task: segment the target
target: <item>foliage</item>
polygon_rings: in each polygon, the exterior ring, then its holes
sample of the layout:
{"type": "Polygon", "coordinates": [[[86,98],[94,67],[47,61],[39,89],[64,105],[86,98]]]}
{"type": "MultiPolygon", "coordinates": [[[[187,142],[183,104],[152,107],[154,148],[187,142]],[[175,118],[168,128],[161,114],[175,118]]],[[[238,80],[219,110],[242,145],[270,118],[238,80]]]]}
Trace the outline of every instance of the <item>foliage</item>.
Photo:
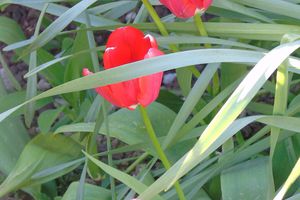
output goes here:
{"type": "Polygon", "coordinates": [[[31,84],[22,88],[11,73],[1,54],[1,63],[16,90],[8,93],[0,80],[0,169],[3,180],[0,186],[0,196],[22,189],[36,199],[77,199],[157,199],[178,199],[174,183],[182,189],[186,199],[293,199],[299,199],[300,109],[299,81],[300,67],[299,51],[300,43],[300,25],[299,20],[300,0],[215,0],[205,13],[205,23],[201,21],[199,14],[189,19],[180,19],[171,14],[159,18],[152,6],[161,6],[159,1],[136,0],[106,1],[87,0],[83,1],[53,0],[0,0],[0,9],[5,10],[8,4],[16,4],[40,11],[40,21],[32,38],[26,39],[21,27],[13,20],[6,17],[0,17],[0,41],[6,44],[4,51],[14,51],[18,58],[30,66],[26,76],[31,84]],[[161,164],[159,153],[148,136],[149,126],[145,125],[137,107],[134,111],[114,108],[90,89],[169,70],[177,76],[178,87],[163,86],[158,100],[148,107],[148,113],[159,142],[171,164],[169,169],[161,164]],[[102,70],[101,61],[105,47],[97,43],[96,37],[114,29],[128,24],[156,37],[160,49],[166,54],[106,70],[102,70]],[[53,87],[45,92],[36,91],[36,74],[42,75],[53,87]],[[23,117],[28,129],[36,117],[39,133],[31,139],[23,123],[23,117]],[[133,151],[144,153],[137,157],[133,156],[117,161],[112,155],[133,151]],[[59,191],[61,178],[78,174],[77,179],[69,182],[63,192],[59,191]],[[107,150],[99,152],[95,140],[100,136],[108,141],[107,150]],[[94,70],[94,74],[82,78],[81,71],[86,67],[94,70]],[[50,103],[56,107],[37,114],[37,110],[50,103]],[[110,139],[118,139],[123,145],[111,148],[110,139]],[[244,135],[244,128],[252,126],[251,135],[244,135]],[[118,168],[118,163],[131,163],[126,169],[118,168]],[[70,22],[77,27],[73,30],[68,29],[70,22]],[[53,48],[58,49],[59,53],[50,52],[53,48]],[[85,183],[87,179],[96,184],[85,183]],[[137,15],[132,20],[133,11],[137,15]],[[130,172],[136,168],[136,174],[130,172]]]}

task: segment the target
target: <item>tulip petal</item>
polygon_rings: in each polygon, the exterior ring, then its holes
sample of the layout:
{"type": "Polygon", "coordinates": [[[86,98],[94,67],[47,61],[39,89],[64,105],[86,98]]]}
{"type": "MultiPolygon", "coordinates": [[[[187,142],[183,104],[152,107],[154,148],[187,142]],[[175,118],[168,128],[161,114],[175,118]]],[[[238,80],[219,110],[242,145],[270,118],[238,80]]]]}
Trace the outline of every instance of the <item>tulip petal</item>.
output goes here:
{"type": "Polygon", "coordinates": [[[196,5],[189,0],[160,0],[160,2],[166,6],[175,16],[182,18],[188,18],[193,17],[195,13],[197,8],[196,5]]]}
{"type": "Polygon", "coordinates": [[[120,83],[113,84],[106,86],[97,88],[97,93],[98,91],[102,96],[113,104],[119,107],[128,107],[134,105],[138,103],[136,99],[135,98],[131,98],[128,94],[129,89],[124,85],[124,81],[120,83]]]}
{"type": "Polygon", "coordinates": [[[119,28],[112,32],[109,38],[106,46],[109,51],[117,51],[113,53],[112,52],[114,58],[119,57],[114,55],[119,54],[120,54],[120,56],[119,60],[125,60],[122,62],[113,62],[115,63],[110,62],[107,66],[104,62],[105,69],[106,69],[120,65],[141,60],[145,57],[144,56],[151,47],[151,43],[147,40],[144,39],[144,35],[143,32],[135,28],[128,26],[124,27],[119,28]],[[120,51],[125,51],[126,48],[127,54],[128,57],[129,53],[131,58],[127,57],[128,59],[124,59],[126,56],[124,52],[121,56],[120,51]],[[117,50],[114,49],[117,48],[117,50]]]}
{"type": "Polygon", "coordinates": [[[132,59],[132,55],[130,50],[127,45],[121,44],[115,47],[110,47],[106,49],[104,54],[103,56],[104,68],[107,69],[113,68],[124,64],[130,63],[132,59]]]}
{"type": "Polygon", "coordinates": [[[83,68],[82,73],[83,76],[87,76],[92,74],[94,73],[90,72],[88,68],[83,68]]]}
{"type": "Polygon", "coordinates": [[[148,51],[150,47],[158,49],[158,45],[156,40],[152,35],[148,34],[143,38],[146,40],[150,42],[150,46],[148,47],[148,51]]]}
{"type": "Polygon", "coordinates": [[[189,0],[199,9],[205,9],[205,10],[212,4],[212,0],[189,0]]]}
{"type": "Polygon", "coordinates": [[[134,28],[130,26],[125,26],[127,27],[122,27],[118,28],[111,33],[107,42],[106,46],[107,48],[112,47],[116,47],[120,45],[125,43],[129,46],[134,46],[136,39],[143,38],[144,36],[143,32],[138,29],[134,28]]]}
{"type": "MultiPolygon", "coordinates": [[[[158,73],[142,77],[139,78],[139,88],[140,90],[138,96],[138,101],[141,105],[146,106],[147,106],[154,101],[155,101],[158,96],[160,89],[161,84],[163,75],[163,71],[158,73]]],[[[165,54],[159,50],[155,48],[150,48],[148,52],[145,56],[145,59],[158,56],[165,54]]]]}
{"type": "MultiPolygon", "coordinates": [[[[118,83],[100,87],[95,88],[96,92],[99,94],[108,101],[115,105],[115,106],[122,107],[128,107],[137,104],[136,95],[136,88],[138,84],[136,82],[136,84],[132,81],[126,81],[124,82],[118,83]]],[[[91,72],[86,68],[84,68],[82,72],[83,76],[87,76],[93,74],[93,72],[91,72]]]]}
{"type": "Polygon", "coordinates": [[[95,89],[97,93],[103,97],[105,99],[114,105],[119,107],[121,106],[120,104],[114,96],[114,95],[111,90],[109,85],[105,86],[99,87],[95,89]]]}

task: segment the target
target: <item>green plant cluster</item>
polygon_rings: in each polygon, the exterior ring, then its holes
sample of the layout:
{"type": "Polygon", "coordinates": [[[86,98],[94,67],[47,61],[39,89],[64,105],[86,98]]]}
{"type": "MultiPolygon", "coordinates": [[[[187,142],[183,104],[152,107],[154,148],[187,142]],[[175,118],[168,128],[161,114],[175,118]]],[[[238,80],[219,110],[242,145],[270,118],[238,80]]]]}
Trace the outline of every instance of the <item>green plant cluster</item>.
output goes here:
{"type": "Polygon", "coordinates": [[[300,38],[300,0],[215,0],[204,15],[206,20],[202,21],[199,14],[190,19],[179,19],[171,14],[159,18],[152,6],[161,6],[159,1],[135,0],[108,1],[102,0],[0,0],[0,9],[5,10],[10,3],[38,10],[40,14],[32,38],[26,38],[19,24],[12,19],[0,15],[0,41],[6,45],[3,51],[13,51],[20,61],[28,64],[27,86],[20,85],[11,72],[1,51],[0,62],[15,90],[8,93],[0,80],[0,168],[1,174],[0,197],[21,190],[37,200],[109,200],[113,199],[170,200],[178,199],[197,200],[239,200],[300,199],[300,96],[299,92],[300,76],[300,60],[299,56],[300,38]],[[148,121],[144,121],[139,110],[117,109],[94,92],[94,88],[168,70],[176,73],[178,87],[162,87],[159,98],[147,108],[148,121]],[[143,60],[107,70],[102,70],[101,61],[105,47],[95,41],[95,36],[129,24],[155,36],[161,49],[166,55],[143,60]],[[170,163],[170,168],[165,169],[148,134],[149,130],[157,136],[160,144],[170,163]],[[37,90],[38,73],[51,84],[51,89],[43,92],[37,90]],[[99,152],[96,141],[99,136],[107,139],[107,150],[99,152]],[[133,156],[116,160],[113,155],[133,151],[143,153],[138,156],[133,156]],[[39,132],[34,138],[29,137],[28,130],[36,119],[39,132]],[[78,174],[77,180],[71,180],[61,193],[62,178],[78,174]],[[81,72],[84,67],[90,67],[96,73],[82,78],[81,72]],[[37,110],[50,103],[56,106],[37,115],[37,110]],[[111,139],[118,139],[123,145],[112,148],[111,139]],[[254,124],[256,128],[251,129],[251,134],[247,136],[242,131],[254,124]],[[126,169],[119,169],[118,164],[130,163],[126,169]],[[133,18],[122,18],[132,12],[137,15],[133,18]],[[67,28],[70,23],[76,26],[75,31],[67,28]],[[51,49],[59,49],[58,53],[52,54],[51,49]],[[178,196],[178,187],[184,195],[178,196]]]}

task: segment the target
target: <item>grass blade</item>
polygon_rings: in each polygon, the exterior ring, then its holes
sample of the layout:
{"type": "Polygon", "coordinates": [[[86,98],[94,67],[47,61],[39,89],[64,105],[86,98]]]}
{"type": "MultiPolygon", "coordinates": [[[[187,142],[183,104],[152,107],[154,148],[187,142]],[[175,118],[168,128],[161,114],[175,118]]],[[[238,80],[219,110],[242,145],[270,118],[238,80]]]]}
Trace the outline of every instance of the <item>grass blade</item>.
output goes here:
{"type": "MultiPolygon", "coordinates": [[[[37,75],[34,75],[27,79],[26,98],[26,100],[33,98],[37,93],[37,75]]],[[[27,105],[25,107],[24,115],[26,127],[30,127],[34,117],[35,111],[35,101],[31,102],[27,105]]],[[[38,19],[38,21],[36,25],[34,34],[33,38],[37,38],[41,27],[42,21],[43,18],[48,6],[46,3],[38,19]]],[[[30,55],[29,62],[29,72],[37,67],[37,51],[33,51],[30,55]]]]}
{"type": "Polygon", "coordinates": [[[5,71],[6,74],[9,80],[16,90],[20,91],[21,89],[22,91],[22,87],[21,86],[12,73],[9,68],[9,67],[5,61],[5,60],[1,52],[0,53],[0,63],[5,71]]]}
{"type": "Polygon", "coordinates": [[[300,41],[284,44],[279,46],[274,49],[258,62],[254,68],[250,72],[227,101],[205,130],[194,147],[189,152],[173,165],[174,166],[170,169],[145,191],[138,197],[146,200],[151,198],[153,195],[157,194],[161,191],[168,188],[174,184],[174,182],[191,170],[195,166],[209,155],[213,151],[226,141],[229,138],[224,138],[223,133],[238,116],[251,100],[262,86],[264,83],[284,60],[292,53],[300,47],[300,41]]]}
{"type": "MultiPolygon", "coordinates": [[[[225,62],[244,63],[256,63],[263,57],[264,53],[244,50],[222,49],[206,49],[204,50],[198,50],[186,51],[152,58],[120,66],[120,67],[102,71],[89,76],[76,79],[60,85],[40,94],[29,100],[23,103],[0,114],[0,122],[21,107],[32,101],[56,95],[88,89],[124,81],[159,72],[178,68],[190,65],[209,63],[225,62]]],[[[300,66],[298,60],[293,58],[289,58],[290,63],[297,64],[294,66],[288,66],[294,68],[300,66]]]]}
{"type": "Polygon", "coordinates": [[[23,53],[23,56],[35,50],[44,45],[52,39],[70,23],[84,11],[84,10],[97,1],[98,0],[84,0],[86,1],[81,1],[71,8],[64,13],[45,29],[31,44],[23,53]]]}

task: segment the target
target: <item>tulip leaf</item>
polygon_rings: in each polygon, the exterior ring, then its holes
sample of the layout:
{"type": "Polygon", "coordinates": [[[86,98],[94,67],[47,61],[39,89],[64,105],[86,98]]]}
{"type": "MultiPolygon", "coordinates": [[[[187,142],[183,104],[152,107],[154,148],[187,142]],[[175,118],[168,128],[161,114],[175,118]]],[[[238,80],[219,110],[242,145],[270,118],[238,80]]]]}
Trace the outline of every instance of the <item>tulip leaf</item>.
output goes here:
{"type": "Polygon", "coordinates": [[[50,130],[52,125],[59,116],[59,115],[62,111],[64,108],[65,107],[61,107],[57,109],[50,109],[43,112],[42,112],[38,118],[38,125],[42,133],[48,133],[50,130]]]}
{"type": "Polygon", "coordinates": [[[258,12],[253,10],[253,9],[248,8],[245,6],[239,4],[232,1],[224,0],[214,0],[213,5],[214,6],[224,9],[228,9],[229,10],[232,12],[237,12],[241,14],[249,16],[260,20],[264,22],[267,22],[272,23],[274,22],[270,19],[266,17],[258,12]]]}
{"type": "MultiPolygon", "coordinates": [[[[26,38],[21,28],[16,21],[6,17],[0,16],[0,41],[6,44],[12,44],[17,42],[22,41],[26,38]]],[[[61,84],[63,81],[63,70],[64,70],[63,66],[59,63],[54,63],[56,64],[52,66],[52,68],[47,69],[41,73],[53,86],[61,84]]],[[[54,59],[54,56],[53,56],[49,53],[43,49],[40,48],[37,52],[38,62],[39,65],[54,59]]],[[[25,57],[24,56],[23,60],[27,65],[29,62],[29,57],[25,57]]],[[[20,49],[15,50],[15,51],[17,55],[20,55],[22,50],[20,49]]]]}
{"type": "MultiPolygon", "coordinates": [[[[0,122],[8,116],[23,106],[30,102],[43,98],[60,94],[88,89],[124,81],[143,76],[159,72],[197,64],[225,62],[242,63],[257,63],[264,55],[263,53],[259,52],[245,50],[223,49],[208,49],[200,50],[195,50],[187,51],[151,58],[136,62],[123,65],[119,67],[106,70],[84,77],[73,80],[51,89],[9,110],[0,114],[0,122]]],[[[299,60],[292,58],[287,59],[290,63],[289,69],[300,73],[300,69],[296,66],[300,65],[299,60]]]]}
{"type": "Polygon", "coordinates": [[[263,0],[265,1],[257,0],[248,1],[246,0],[233,0],[236,1],[238,3],[253,7],[264,10],[264,11],[273,12],[280,15],[283,15],[298,19],[300,19],[299,13],[300,5],[290,2],[282,0],[276,0],[275,2],[271,0],[263,0]]]}
{"type": "MultiPolygon", "coordinates": [[[[156,155],[156,151],[153,149],[151,141],[148,136],[143,120],[138,109],[132,111],[125,109],[120,109],[119,111],[115,112],[109,116],[109,126],[110,136],[118,139],[125,143],[130,145],[134,145],[144,143],[146,144],[141,147],[146,151],[150,151],[151,154],[156,155]]],[[[153,103],[147,107],[148,113],[154,128],[158,137],[161,137],[166,135],[172,123],[176,116],[174,112],[168,108],[158,103],[153,103]]],[[[194,144],[195,140],[192,139],[187,141],[180,143],[167,150],[166,153],[171,161],[175,161],[189,149],[194,144]]],[[[77,124],[62,126],[56,130],[56,133],[65,132],[92,132],[95,125],[94,123],[79,123],[77,124]]],[[[98,133],[102,134],[107,135],[106,130],[104,124],[98,133]]]]}
{"type": "Polygon", "coordinates": [[[78,3],[61,15],[52,23],[40,34],[36,37],[28,47],[22,53],[23,56],[35,50],[44,45],[52,39],[70,23],[78,16],[87,8],[91,5],[97,1],[98,0],[84,0],[86,1],[81,1],[78,3]]]}
{"type": "MultiPolygon", "coordinates": [[[[280,188],[281,184],[285,182],[297,161],[297,159],[300,155],[300,136],[299,134],[288,138],[281,142],[276,145],[276,147],[273,158],[273,167],[274,181],[276,188],[280,188]]],[[[293,185],[288,192],[288,194],[291,194],[296,191],[299,187],[299,181],[296,181],[297,184],[293,185]]]]}
{"type": "MultiPolygon", "coordinates": [[[[11,170],[15,165],[17,161],[19,156],[26,144],[29,140],[29,137],[27,131],[24,126],[19,116],[14,115],[6,119],[4,123],[0,123],[0,170],[3,175],[8,175],[11,170]]],[[[4,111],[9,107],[6,102],[10,102],[15,99],[12,95],[7,94],[6,91],[0,91],[0,111],[4,111]]],[[[2,82],[0,79],[0,88],[4,87],[2,82]]],[[[23,95],[21,101],[24,99],[24,92],[23,95]]]]}
{"type": "Polygon", "coordinates": [[[272,199],[274,192],[274,187],[272,182],[273,180],[270,164],[268,157],[258,158],[253,160],[247,161],[237,165],[225,170],[221,174],[222,199],[226,200],[237,199],[250,199],[248,200],[257,199],[272,199]]]}
{"type": "MultiPolygon", "coordinates": [[[[82,69],[87,67],[92,68],[93,65],[91,56],[89,52],[85,52],[87,53],[84,53],[79,56],[73,57],[68,60],[68,62],[67,66],[65,70],[64,80],[65,82],[78,78],[82,76],[82,69]]],[[[72,51],[71,53],[74,54],[81,51],[88,50],[89,48],[89,44],[87,35],[86,31],[81,31],[77,33],[73,46],[72,51]]],[[[82,100],[80,92],[72,92],[74,93],[64,95],[69,102],[70,102],[73,107],[77,107],[78,106],[80,101],[82,100]]],[[[82,28],[86,26],[82,25],[81,28],[82,28]]]]}
{"type": "MultiPolygon", "coordinates": [[[[84,192],[83,199],[86,200],[111,200],[111,192],[108,190],[104,188],[89,184],[85,183],[84,186],[84,192]]],[[[78,182],[73,182],[68,188],[61,200],[77,200],[76,195],[79,184],[78,182]]]]}
{"type": "Polygon", "coordinates": [[[209,64],[203,71],[201,75],[196,82],[193,87],[191,91],[187,97],[178,114],[173,122],[171,127],[163,144],[163,148],[166,148],[172,141],[176,136],[176,134],[183,125],[191,113],[192,113],[193,109],[199,101],[202,96],[204,93],[212,78],[218,69],[219,68],[219,64],[217,63],[215,64],[209,64]]]}
{"type": "Polygon", "coordinates": [[[120,1],[108,3],[99,5],[100,6],[96,6],[87,10],[91,14],[95,14],[95,15],[104,13],[112,9],[118,8],[123,6],[125,5],[129,6],[129,5],[134,7],[134,5],[135,7],[138,1],[134,1],[130,0],[131,1],[125,0],[127,1],[120,1]]]}
{"type": "Polygon", "coordinates": [[[43,3],[58,2],[63,2],[67,0],[3,0],[2,2],[1,0],[0,6],[6,4],[20,4],[35,3],[43,3]]]}
{"type": "MultiPolygon", "coordinates": [[[[85,153],[86,157],[97,165],[104,171],[115,178],[123,183],[132,189],[139,194],[146,190],[147,186],[142,183],[135,178],[127,174],[104,163],[85,153]]],[[[151,199],[156,200],[161,200],[164,199],[159,196],[156,195],[151,199]]]]}
{"type": "Polygon", "coordinates": [[[55,178],[63,175],[74,169],[74,166],[67,168],[50,175],[39,178],[33,178],[35,174],[47,168],[61,164],[70,161],[74,160],[80,157],[81,153],[81,146],[70,138],[60,135],[49,135],[39,134],[26,145],[17,162],[15,166],[5,180],[0,186],[0,197],[10,192],[21,188],[28,187],[32,185],[44,183],[49,181],[55,178]]]}
{"type": "MultiPolygon", "coordinates": [[[[143,199],[151,199],[151,196],[157,194],[164,189],[168,188],[177,180],[187,173],[203,160],[211,153],[224,143],[231,137],[226,136],[226,131],[232,123],[245,108],[263,85],[282,62],[286,60],[292,53],[300,47],[300,41],[293,42],[284,44],[277,47],[271,51],[262,59],[254,67],[243,80],[224,105],[210,123],[201,136],[193,148],[178,161],[163,175],[142,194],[139,197],[143,199]]],[[[296,125],[295,120],[292,124],[296,125]]]]}
{"type": "Polygon", "coordinates": [[[20,154],[25,146],[29,139],[28,133],[23,124],[21,120],[18,116],[11,116],[11,117],[7,119],[4,123],[0,123],[0,158],[1,156],[0,165],[0,170],[3,174],[7,175],[9,173],[16,163],[20,154]]]}
{"type": "Polygon", "coordinates": [[[222,63],[221,68],[221,77],[222,77],[221,81],[221,85],[222,89],[223,89],[229,85],[233,82],[241,77],[246,74],[247,70],[247,65],[240,64],[226,63],[222,63]]]}
{"type": "Polygon", "coordinates": [[[168,107],[173,110],[173,111],[177,113],[182,105],[183,104],[183,100],[180,97],[173,93],[167,90],[163,89],[161,90],[160,91],[159,96],[157,100],[157,102],[158,102],[168,107]]]}
{"type": "Polygon", "coordinates": [[[222,39],[215,38],[211,37],[206,37],[190,35],[179,36],[175,36],[171,35],[173,36],[161,37],[157,37],[157,39],[158,43],[162,45],[169,44],[206,44],[206,43],[218,45],[223,45],[243,48],[256,50],[261,51],[265,50],[255,46],[247,44],[240,42],[222,39]]]}

